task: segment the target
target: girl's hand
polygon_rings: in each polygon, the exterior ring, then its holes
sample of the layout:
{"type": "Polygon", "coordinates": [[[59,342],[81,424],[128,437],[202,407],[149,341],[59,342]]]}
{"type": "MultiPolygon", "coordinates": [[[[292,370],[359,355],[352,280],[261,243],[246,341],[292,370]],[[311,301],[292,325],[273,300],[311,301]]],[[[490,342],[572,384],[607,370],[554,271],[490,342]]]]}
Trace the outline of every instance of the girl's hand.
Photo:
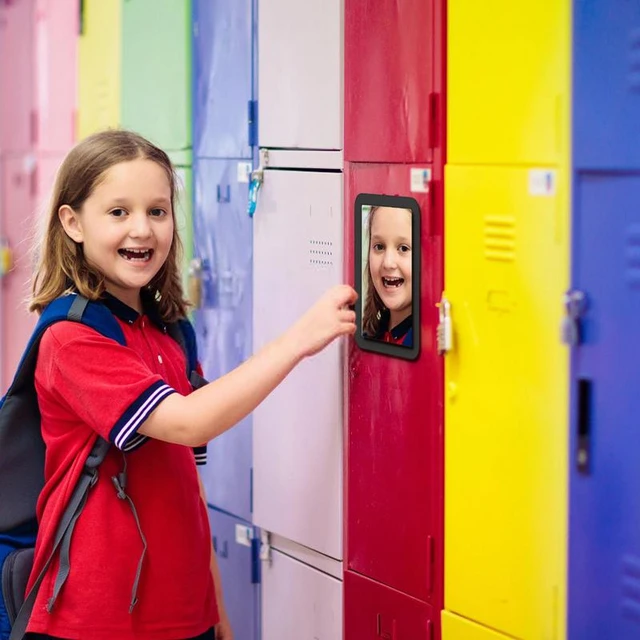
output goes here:
{"type": "Polygon", "coordinates": [[[233,634],[230,623],[225,608],[221,607],[219,611],[220,620],[219,621],[215,628],[215,632],[216,640],[233,640],[233,634]]]}
{"type": "Polygon", "coordinates": [[[292,340],[292,345],[299,357],[311,356],[322,350],[336,338],[345,335],[351,335],[356,331],[355,312],[347,307],[354,304],[357,298],[357,293],[353,288],[347,285],[338,285],[328,290],[291,328],[285,336],[292,340]]]}

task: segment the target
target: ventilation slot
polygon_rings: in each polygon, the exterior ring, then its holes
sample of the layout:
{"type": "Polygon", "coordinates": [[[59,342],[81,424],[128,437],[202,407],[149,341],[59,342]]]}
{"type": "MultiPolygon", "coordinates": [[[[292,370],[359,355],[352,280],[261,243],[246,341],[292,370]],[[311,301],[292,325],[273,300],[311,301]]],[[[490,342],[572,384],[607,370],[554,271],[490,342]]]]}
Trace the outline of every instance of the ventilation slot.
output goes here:
{"type": "Polygon", "coordinates": [[[333,242],[320,240],[309,240],[309,264],[315,267],[333,266],[333,242]]]}
{"type": "Polygon", "coordinates": [[[628,80],[630,90],[634,92],[640,92],[640,28],[636,28],[631,31],[629,38],[629,73],[628,80]]]}
{"type": "Polygon", "coordinates": [[[484,255],[487,260],[505,262],[511,262],[515,260],[516,254],[516,237],[515,220],[513,216],[505,216],[494,215],[485,217],[484,234],[484,255]]]}
{"type": "Polygon", "coordinates": [[[626,236],[625,259],[625,274],[626,280],[629,286],[634,289],[640,289],[640,225],[632,225],[627,229],[626,236]]]}

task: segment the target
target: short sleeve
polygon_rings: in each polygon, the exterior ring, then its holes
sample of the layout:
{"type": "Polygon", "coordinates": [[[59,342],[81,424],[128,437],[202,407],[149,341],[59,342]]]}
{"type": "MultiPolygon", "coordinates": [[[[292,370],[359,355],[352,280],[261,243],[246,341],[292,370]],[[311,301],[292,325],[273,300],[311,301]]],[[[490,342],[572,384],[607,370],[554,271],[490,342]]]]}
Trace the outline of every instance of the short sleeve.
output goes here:
{"type": "Polygon", "coordinates": [[[40,346],[36,371],[36,383],[41,389],[46,390],[81,420],[101,436],[123,451],[130,451],[142,445],[148,438],[138,433],[140,427],[159,404],[175,391],[159,375],[151,370],[134,350],[120,344],[79,323],[60,322],[48,329],[43,336],[40,346]]]}
{"type": "MultiPolygon", "coordinates": [[[[205,443],[204,445],[193,448],[195,460],[197,466],[202,466],[206,465],[208,460],[207,453],[207,446],[205,443]]],[[[203,386],[207,383],[203,376],[203,371],[200,363],[198,361],[195,371],[196,376],[192,376],[191,383],[194,390],[203,386]]]]}

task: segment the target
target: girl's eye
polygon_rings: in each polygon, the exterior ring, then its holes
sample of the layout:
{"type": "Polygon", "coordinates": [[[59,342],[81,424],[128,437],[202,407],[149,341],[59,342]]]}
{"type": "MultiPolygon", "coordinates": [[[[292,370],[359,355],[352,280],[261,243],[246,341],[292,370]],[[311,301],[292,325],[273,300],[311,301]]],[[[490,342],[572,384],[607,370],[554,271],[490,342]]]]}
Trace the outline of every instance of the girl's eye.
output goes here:
{"type": "Polygon", "coordinates": [[[410,251],[412,249],[407,245],[400,245],[399,250],[401,253],[405,253],[410,251]]]}
{"type": "Polygon", "coordinates": [[[384,245],[381,243],[375,243],[373,246],[374,250],[376,251],[380,251],[384,250],[384,245]]]}
{"type": "Polygon", "coordinates": [[[111,215],[117,218],[124,217],[122,216],[126,215],[126,211],[124,209],[118,208],[111,211],[110,214],[111,215]]]}
{"type": "Polygon", "coordinates": [[[161,217],[166,215],[166,211],[162,209],[158,208],[155,208],[150,211],[150,214],[154,217],[161,217]]]}

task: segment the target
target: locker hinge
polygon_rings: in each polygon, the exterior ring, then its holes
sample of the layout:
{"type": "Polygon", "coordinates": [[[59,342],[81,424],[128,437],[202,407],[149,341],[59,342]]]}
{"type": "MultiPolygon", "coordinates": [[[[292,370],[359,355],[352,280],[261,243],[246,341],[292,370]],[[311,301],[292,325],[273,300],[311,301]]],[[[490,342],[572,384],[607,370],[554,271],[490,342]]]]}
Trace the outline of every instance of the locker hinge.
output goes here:
{"type": "Polygon", "coordinates": [[[78,6],[79,15],[78,28],[78,35],[84,35],[85,19],[85,13],[86,9],[85,4],[85,0],[80,0],[78,6]]]}
{"type": "Polygon", "coordinates": [[[585,314],[587,309],[587,298],[584,292],[577,290],[570,290],[565,293],[563,301],[565,308],[565,316],[562,322],[562,341],[569,346],[575,346],[579,345],[582,339],[582,324],[581,320],[585,314]]]}
{"type": "Polygon", "coordinates": [[[264,530],[260,530],[260,539],[259,560],[266,562],[270,565],[272,560],[271,552],[270,537],[270,533],[264,530]]]}
{"type": "Polygon", "coordinates": [[[451,305],[443,292],[440,302],[436,305],[439,310],[439,321],[437,329],[437,350],[439,355],[445,355],[453,349],[453,333],[451,313],[451,305]]]}
{"type": "Polygon", "coordinates": [[[429,148],[434,149],[438,147],[439,143],[439,94],[435,93],[429,93],[429,112],[430,116],[429,121],[429,148]]]}
{"type": "Polygon", "coordinates": [[[248,142],[249,146],[257,146],[258,133],[257,128],[258,106],[258,102],[255,100],[250,100],[248,103],[248,142]]]}
{"type": "Polygon", "coordinates": [[[434,542],[434,538],[430,534],[427,538],[427,550],[428,556],[427,579],[427,586],[429,593],[433,593],[434,589],[434,579],[435,561],[434,542]]]}
{"type": "Polygon", "coordinates": [[[251,541],[251,553],[252,557],[251,576],[251,580],[252,584],[261,584],[261,560],[260,556],[261,550],[261,539],[256,535],[254,530],[254,535],[251,541]]]}
{"type": "Polygon", "coordinates": [[[36,146],[38,142],[38,113],[35,109],[31,111],[30,118],[30,131],[31,143],[36,146]]]}

